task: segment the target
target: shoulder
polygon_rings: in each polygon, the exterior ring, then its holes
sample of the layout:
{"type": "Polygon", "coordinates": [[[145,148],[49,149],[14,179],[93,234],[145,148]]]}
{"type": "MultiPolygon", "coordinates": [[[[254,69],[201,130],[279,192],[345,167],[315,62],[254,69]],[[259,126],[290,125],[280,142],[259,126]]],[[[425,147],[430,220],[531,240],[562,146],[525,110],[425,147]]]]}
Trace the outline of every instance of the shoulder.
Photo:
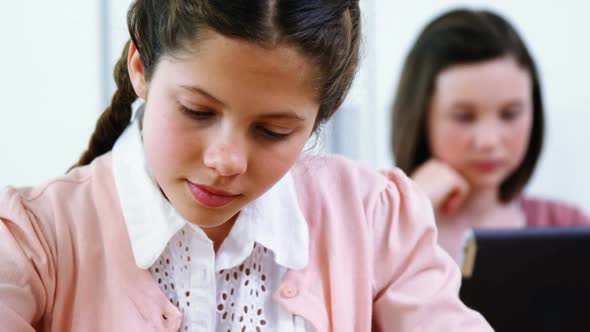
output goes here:
{"type": "Polygon", "coordinates": [[[520,203],[523,209],[527,220],[527,224],[531,227],[566,226],[590,226],[590,219],[582,210],[571,204],[559,200],[528,197],[520,197],[520,203]]]}
{"type": "Polygon", "coordinates": [[[73,197],[77,196],[70,193],[78,188],[83,184],[88,181],[88,177],[83,171],[75,170],[66,175],[56,178],[34,187],[5,187],[0,193],[0,217],[11,220],[18,219],[18,215],[26,211],[44,210],[45,207],[52,211],[53,204],[60,204],[68,200],[69,196],[73,197]]]}
{"type": "Polygon", "coordinates": [[[100,178],[108,182],[108,174],[111,173],[110,168],[110,155],[105,155],[98,158],[89,165],[75,168],[66,174],[55,178],[37,186],[16,188],[7,186],[5,195],[14,199],[20,199],[23,204],[32,206],[53,203],[60,205],[67,203],[72,206],[71,200],[83,196],[88,191],[93,182],[101,182],[100,178]]]}
{"type": "Polygon", "coordinates": [[[371,188],[378,190],[384,188],[387,184],[387,179],[375,171],[355,161],[350,160],[340,156],[330,155],[326,156],[304,156],[298,160],[292,170],[293,177],[296,183],[304,183],[306,187],[310,187],[315,189],[324,188],[353,187],[357,189],[371,188]]]}
{"type": "Polygon", "coordinates": [[[304,157],[298,161],[292,170],[296,190],[303,208],[340,210],[351,213],[358,209],[365,212],[367,218],[373,219],[375,213],[379,214],[383,211],[397,210],[401,208],[405,210],[429,206],[429,200],[402,171],[394,168],[385,174],[380,173],[357,162],[338,156],[315,156],[311,157],[304,157]]]}
{"type": "Polygon", "coordinates": [[[76,168],[65,175],[58,177],[38,186],[17,188],[13,187],[6,187],[0,191],[0,218],[17,223],[33,222],[43,229],[50,230],[71,222],[78,216],[82,216],[95,209],[90,208],[95,204],[97,194],[104,192],[104,196],[109,195],[108,188],[115,185],[109,185],[110,163],[110,154],[96,159],[91,165],[76,168]]]}
{"type": "Polygon", "coordinates": [[[377,198],[389,185],[388,180],[380,174],[357,162],[338,156],[306,156],[297,161],[291,172],[294,180],[297,193],[304,205],[309,202],[316,206],[320,204],[338,209],[345,207],[348,209],[369,203],[377,198]]]}

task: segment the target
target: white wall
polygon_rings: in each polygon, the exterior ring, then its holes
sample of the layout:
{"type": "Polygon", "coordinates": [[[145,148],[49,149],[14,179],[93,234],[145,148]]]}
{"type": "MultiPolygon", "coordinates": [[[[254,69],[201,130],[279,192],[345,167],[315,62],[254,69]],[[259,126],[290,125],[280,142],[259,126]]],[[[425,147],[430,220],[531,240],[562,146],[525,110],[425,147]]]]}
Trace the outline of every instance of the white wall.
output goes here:
{"type": "Polygon", "coordinates": [[[48,1],[32,0],[28,1],[4,1],[0,7],[0,39],[1,43],[0,64],[0,184],[33,185],[64,173],[77,159],[87,142],[100,108],[99,59],[97,1],[61,0],[48,1]]]}

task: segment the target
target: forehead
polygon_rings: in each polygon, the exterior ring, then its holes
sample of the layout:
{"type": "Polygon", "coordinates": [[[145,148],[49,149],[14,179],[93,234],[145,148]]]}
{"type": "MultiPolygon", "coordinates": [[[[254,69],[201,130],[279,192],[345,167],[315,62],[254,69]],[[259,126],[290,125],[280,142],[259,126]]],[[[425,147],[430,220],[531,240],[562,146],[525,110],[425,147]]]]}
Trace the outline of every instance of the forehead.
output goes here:
{"type": "Polygon", "coordinates": [[[269,48],[265,48],[254,43],[211,33],[207,38],[199,42],[198,46],[191,50],[182,52],[171,57],[165,57],[158,66],[154,80],[159,78],[172,84],[188,86],[197,85],[225,103],[234,103],[247,102],[255,104],[295,104],[289,106],[319,104],[316,86],[316,69],[312,62],[294,47],[287,44],[269,48]]]}
{"type": "Polygon", "coordinates": [[[435,84],[435,95],[438,100],[452,102],[458,99],[469,101],[469,100],[487,102],[502,102],[512,99],[517,99],[527,101],[531,98],[532,86],[530,73],[528,69],[520,65],[511,57],[505,57],[487,61],[468,64],[463,64],[452,66],[442,71],[437,77],[435,84]]]}

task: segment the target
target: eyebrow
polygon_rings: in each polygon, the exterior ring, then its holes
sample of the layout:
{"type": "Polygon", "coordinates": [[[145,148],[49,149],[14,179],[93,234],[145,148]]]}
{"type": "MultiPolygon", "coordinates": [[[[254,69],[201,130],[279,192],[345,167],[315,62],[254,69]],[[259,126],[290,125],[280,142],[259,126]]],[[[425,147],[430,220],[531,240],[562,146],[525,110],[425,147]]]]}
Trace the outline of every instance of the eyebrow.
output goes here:
{"type": "Polygon", "coordinates": [[[223,106],[227,106],[223,102],[209,93],[203,89],[197,86],[180,85],[182,86],[180,87],[190,92],[197,93],[202,95],[206,97],[223,106]]]}
{"type": "MultiPolygon", "coordinates": [[[[305,118],[301,116],[295,112],[291,110],[287,110],[285,111],[281,111],[262,115],[261,118],[268,119],[290,119],[300,121],[305,121],[305,118]]],[[[227,105],[206,91],[199,87],[195,86],[181,85],[180,87],[190,92],[197,93],[202,95],[225,107],[227,105]]]]}
{"type": "MultiPolygon", "coordinates": [[[[467,101],[460,101],[452,104],[449,108],[451,110],[457,110],[455,109],[464,110],[469,110],[475,108],[475,103],[474,103],[467,101]]],[[[512,98],[501,104],[502,107],[523,107],[527,104],[519,98],[512,98]]]]}
{"type": "Polygon", "coordinates": [[[279,112],[261,115],[260,118],[267,119],[287,119],[291,120],[304,121],[305,119],[293,111],[289,110],[288,110],[284,112],[279,112]]]}
{"type": "Polygon", "coordinates": [[[460,102],[456,102],[452,103],[448,109],[452,111],[455,110],[471,110],[474,108],[474,104],[470,102],[462,101],[458,101],[460,102]]]}
{"type": "Polygon", "coordinates": [[[503,104],[504,107],[522,107],[526,106],[526,102],[525,102],[520,99],[513,99],[503,104]]]}

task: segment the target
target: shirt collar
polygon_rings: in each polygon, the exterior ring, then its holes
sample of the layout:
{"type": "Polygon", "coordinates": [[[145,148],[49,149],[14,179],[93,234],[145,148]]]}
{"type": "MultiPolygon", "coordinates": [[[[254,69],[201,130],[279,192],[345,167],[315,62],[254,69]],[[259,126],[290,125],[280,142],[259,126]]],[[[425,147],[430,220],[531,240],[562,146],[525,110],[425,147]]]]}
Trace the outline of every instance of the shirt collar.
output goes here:
{"type": "MultiPolygon", "coordinates": [[[[163,196],[156,182],[149,173],[146,163],[139,124],[139,120],[135,119],[122,134],[113,148],[113,169],[115,181],[136,264],[143,269],[149,268],[159,257],[172,237],[188,223],[163,196]]],[[[230,233],[218,251],[216,259],[216,270],[236,266],[249,256],[254,242],[258,243],[272,251],[277,263],[291,269],[301,269],[307,265],[309,253],[309,239],[307,223],[298,204],[294,181],[289,172],[265,193],[242,209],[230,233]]],[[[207,238],[199,227],[193,227],[203,238],[207,238]]]]}
{"type": "Polygon", "coordinates": [[[250,255],[254,241],[272,251],[276,263],[291,269],[301,269],[307,265],[309,253],[309,239],[307,223],[298,204],[294,183],[291,174],[287,174],[265,193],[242,209],[230,233],[218,251],[216,262],[216,270],[227,269],[239,264],[250,255]]]}

